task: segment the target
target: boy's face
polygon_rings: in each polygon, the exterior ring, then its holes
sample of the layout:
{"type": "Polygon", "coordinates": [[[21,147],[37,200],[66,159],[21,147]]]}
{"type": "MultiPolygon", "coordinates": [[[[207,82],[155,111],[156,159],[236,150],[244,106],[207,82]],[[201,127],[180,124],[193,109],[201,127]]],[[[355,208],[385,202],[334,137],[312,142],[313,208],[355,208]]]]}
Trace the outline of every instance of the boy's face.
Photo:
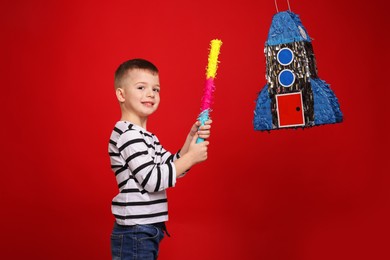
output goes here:
{"type": "Polygon", "coordinates": [[[143,118],[147,117],[156,111],[160,102],[160,87],[159,78],[158,74],[142,69],[133,69],[128,71],[126,75],[120,88],[117,89],[117,97],[122,106],[122,110],[126,113],[130,113],[134,116],[138,116],[139,118],[143,118]]]}

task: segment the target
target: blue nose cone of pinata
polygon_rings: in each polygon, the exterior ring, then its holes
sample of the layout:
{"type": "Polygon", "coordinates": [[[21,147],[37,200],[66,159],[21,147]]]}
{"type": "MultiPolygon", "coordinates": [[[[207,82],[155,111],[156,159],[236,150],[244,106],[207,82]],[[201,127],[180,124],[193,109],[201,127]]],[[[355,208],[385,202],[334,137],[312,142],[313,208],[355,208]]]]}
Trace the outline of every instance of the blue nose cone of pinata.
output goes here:
{"type": "Polygon", "coordinates": [[[281,12],[274,15],[272,21],[269,31],[268,36],[266,43],[269,46],[294,42],[303,41],[311,42],[311,40],[298,15],[295,14],[289,11],[281,12]]]}

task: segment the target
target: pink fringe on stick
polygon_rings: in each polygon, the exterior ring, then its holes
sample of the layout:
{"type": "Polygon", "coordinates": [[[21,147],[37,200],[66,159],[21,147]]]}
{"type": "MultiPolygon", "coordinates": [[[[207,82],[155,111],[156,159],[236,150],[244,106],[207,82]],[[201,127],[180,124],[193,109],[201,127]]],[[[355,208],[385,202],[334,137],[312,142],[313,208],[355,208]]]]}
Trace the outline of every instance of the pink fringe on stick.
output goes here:
{"type": "Polygon", "coordinates": [[[214,78],[210,78],[206,80],[206,82],[204,92],[201,102],[201,111],[203,111],[207,109],[210,109],[212,102],[213,93],[215,89],[214,80],[214,78]]]}

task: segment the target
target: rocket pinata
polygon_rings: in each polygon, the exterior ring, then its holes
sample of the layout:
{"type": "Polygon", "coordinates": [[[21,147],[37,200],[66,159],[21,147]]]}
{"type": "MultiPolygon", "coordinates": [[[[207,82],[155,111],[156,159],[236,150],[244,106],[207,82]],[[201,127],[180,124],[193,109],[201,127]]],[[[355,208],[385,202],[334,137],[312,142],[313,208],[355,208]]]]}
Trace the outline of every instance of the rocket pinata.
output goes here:
{"type": "Polygon", "coordinates": [[[298,15],[290,11],[283,11],[274,15],[272,20],[264,50],[266,58],[266,84],[258,95],[253,122],[255,130],[266,131],[284,128],[308,127],[318,125],[337,123],[342,122],[343,117],[338,100],[334,93],[326,82],[319,77],[311,39],[307,31],[303,25],[298,15]]]}

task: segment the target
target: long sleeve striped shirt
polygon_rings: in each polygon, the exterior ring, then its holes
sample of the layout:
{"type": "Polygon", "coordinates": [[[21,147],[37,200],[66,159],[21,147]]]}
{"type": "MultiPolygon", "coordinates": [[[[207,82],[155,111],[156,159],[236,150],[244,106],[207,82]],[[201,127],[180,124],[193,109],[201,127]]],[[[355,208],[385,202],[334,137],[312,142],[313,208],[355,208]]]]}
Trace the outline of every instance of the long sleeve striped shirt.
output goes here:
{"type": "Polygon", "coordinates": [[[176,181],[176,170],[173,161],[179,158],[179,153],[173,154],[163,148],[156,136],[143,128],[126,121],[120,121],[116,123],[111,135],[108,148],[112,170],[114,171],[119,190],[119,193],[113,198],[111,208],[118,224],[124,225],[149,224],[168,221],[168,207],[167,202],[166,189],[175,185],[176,181]]]}

